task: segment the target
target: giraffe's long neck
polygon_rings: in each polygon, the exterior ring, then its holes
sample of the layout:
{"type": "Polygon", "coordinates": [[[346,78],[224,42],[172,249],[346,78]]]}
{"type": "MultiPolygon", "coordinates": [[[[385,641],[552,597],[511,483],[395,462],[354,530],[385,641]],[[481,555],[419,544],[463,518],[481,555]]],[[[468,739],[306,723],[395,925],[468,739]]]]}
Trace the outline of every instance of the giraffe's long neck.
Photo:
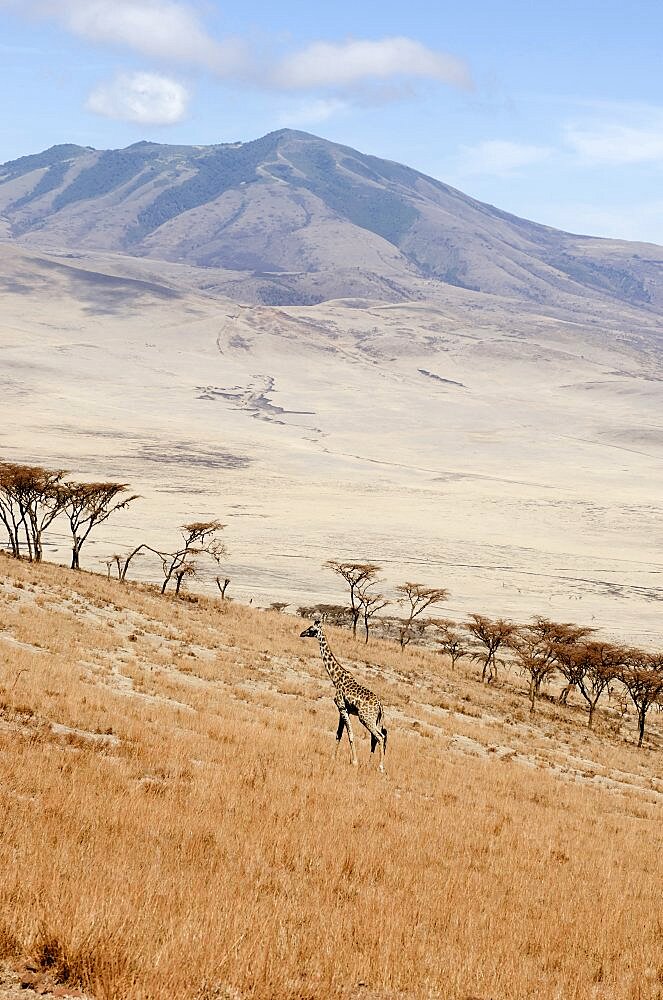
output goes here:
{"type": "Polygon", "coordinates": [[[321,655],[325,667],[335,687],[339,686],[346,676],[346,672],[336,659],[331,651],[324,634],[321,629],[318,635],[321,655]]]}

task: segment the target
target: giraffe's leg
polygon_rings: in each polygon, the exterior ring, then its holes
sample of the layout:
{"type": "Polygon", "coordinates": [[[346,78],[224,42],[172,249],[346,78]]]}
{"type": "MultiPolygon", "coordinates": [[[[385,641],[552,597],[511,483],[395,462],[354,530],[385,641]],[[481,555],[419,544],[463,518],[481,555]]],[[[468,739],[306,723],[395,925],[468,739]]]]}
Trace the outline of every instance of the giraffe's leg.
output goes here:
{"type": "Polygon", "coordinates": [[[379,747],[380,757],[378,768],[379,772],[384,772],[385,737],[384,737],[383,733],[376,731],[371,733],[372,745],[374,739],[379,747]]]}
{"type": "Polygon", "coordinates": [[[372,721],[361,719],[363,724],[369,732],[371,740],[371,753],[373,753],[376,747],[379,746],[380,752],[380,757],[378,770],[384,773],[384,758],[386,746],[386,728],[372,721]]]}
{"type": "Polygon", "coordinates": [[[380,746],[380,762],[378,766],[378,771],[384,771],[384,760],[387,749],[387,731],[386,726],[380,726],[380,735],[374,735],[371,732],[371,754],[375,750],[376,746],[380,746]]]}
{"type": "MultiPolygon", "coordinates": [[[[343,722],[347,731],[350,745],[351,761],[354,766],[359,765],[354,746],[354,738],[349,716],[346,708],[339,711],[340,712],[343,722]]],[[[340,728],[340,721],[339,726],[340,728]]]]}
{"type": "Polygon", "coordinates": [[[337,757],[338,751],[342,737],[345,726],[345,721],[342,713],[339,709],[339,721],[336,735],[336,739],[335,758],[337,757]]]}

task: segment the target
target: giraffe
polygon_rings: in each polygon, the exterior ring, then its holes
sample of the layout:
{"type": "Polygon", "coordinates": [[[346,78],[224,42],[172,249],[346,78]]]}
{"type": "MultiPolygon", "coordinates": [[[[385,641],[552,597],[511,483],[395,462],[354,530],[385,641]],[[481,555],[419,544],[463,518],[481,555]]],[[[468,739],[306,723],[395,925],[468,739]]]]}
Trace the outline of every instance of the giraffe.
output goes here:
{"type": "Polygon", "coordinates": [[[339,721],[336,736],[336,753],[337,755],[344,729],[347,729],[352,764],[357,766],[358,762],[354,746],[354,738],[349,715],[355,715],[368,731],[371,738],[371,754],[379,745],[380,753],[379,771],[384,772],[384,758],[386,750],[387,730],[383,724],[383,707],[378,697],[369,690],[358,683],[333,655],[324,633],[322,619],[316,617],[312,624],[301,633],[301,638],[318,638],[323,663],[331,679],[336,691],[334,700],[339,711],[339,721]]]}

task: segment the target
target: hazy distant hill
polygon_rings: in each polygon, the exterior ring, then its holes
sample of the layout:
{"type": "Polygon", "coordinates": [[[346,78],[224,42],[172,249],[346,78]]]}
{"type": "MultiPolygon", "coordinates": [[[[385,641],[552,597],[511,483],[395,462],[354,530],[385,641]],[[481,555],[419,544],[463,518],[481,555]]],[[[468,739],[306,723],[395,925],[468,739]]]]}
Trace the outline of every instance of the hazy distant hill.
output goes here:
{"type": "Polygon", "coordinates": [[[391,301],[431,299],[445,284],[553,306],[578,296],[607,299],[658,311],[663,304],[663,248],[570,235],[499,211],[416,171],[298,131],[282,130],[252,142],[209,146],[171,146],[141,141],[123,150],[102,151],[66,144],[0,166],[0,235],[34,247],[76,250],[107,250],[209,268],[211,286],[223,271],[222,291],[240,300],[276,304],[304,304],[357,295],[391,301]]]}

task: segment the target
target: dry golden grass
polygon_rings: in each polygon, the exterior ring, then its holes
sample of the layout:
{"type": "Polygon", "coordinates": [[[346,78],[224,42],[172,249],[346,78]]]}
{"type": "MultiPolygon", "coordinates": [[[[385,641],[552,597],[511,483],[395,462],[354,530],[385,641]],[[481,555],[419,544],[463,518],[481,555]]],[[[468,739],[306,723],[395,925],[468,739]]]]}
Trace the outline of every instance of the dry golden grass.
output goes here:
{"type": "Polygon", "coordinates": [[[211,601],[179,601],[53,566],[30,567],[0,557],[0,950],[7,959],[29,957],[102,1000],[218,1000],[222,998],[480,998],[484,1000],[660,1000],[663,996],[663,909],[661,887],[663,776],[656,716],[647,748],[636,750],[632,725],[604,706],[594,734],[586,730],[584,711],[543,702],[536,717],[529,717],[523,679],[506,674],[495,689],[484,689],[470,666],[455,671],[432,653],[375,643],[366,649],[343,633],[329,633],[335,652],[386,701],[390,732],[386,779],[377,773],[362,735],[358,770],[332,757],[336,715],[316,645],[299,640],[299,619],[211,601]]]}

